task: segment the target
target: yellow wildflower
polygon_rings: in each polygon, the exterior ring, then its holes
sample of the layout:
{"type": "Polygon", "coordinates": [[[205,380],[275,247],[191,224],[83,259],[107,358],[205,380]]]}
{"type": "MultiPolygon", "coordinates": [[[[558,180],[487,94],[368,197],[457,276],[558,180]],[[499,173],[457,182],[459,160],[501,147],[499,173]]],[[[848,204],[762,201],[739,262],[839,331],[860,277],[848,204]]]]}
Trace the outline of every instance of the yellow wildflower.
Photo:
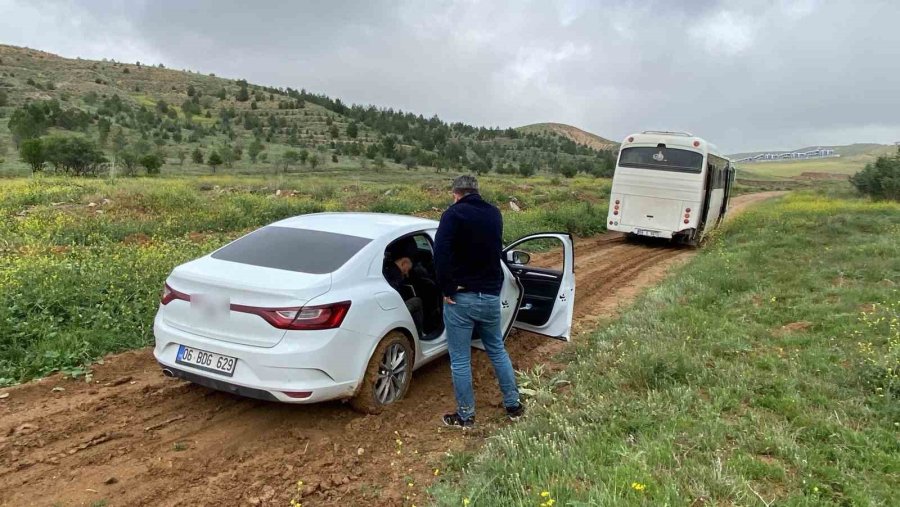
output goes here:
{"type": "Polygon", "coordinates": [[[639,492],[643,491],[646,489],[646,485],[638,482],[633,482],[631,485],[632,489],[639,492]]]}

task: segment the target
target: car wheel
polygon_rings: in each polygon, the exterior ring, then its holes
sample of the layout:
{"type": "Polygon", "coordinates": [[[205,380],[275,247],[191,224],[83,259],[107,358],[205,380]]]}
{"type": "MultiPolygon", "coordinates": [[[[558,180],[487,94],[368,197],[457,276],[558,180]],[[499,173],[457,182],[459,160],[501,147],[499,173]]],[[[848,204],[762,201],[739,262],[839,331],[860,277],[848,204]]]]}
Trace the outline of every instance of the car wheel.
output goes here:
{"type": "Polygon", "coordinates": [[[362,384],[355,396],[350,401],[352,407],[357,411],[368,414],[377,414],[382,412],[385,407],[401,399],[406,395],[411,381],[413,361],[413,350],[407,337],[399,331],[393,331],[385,336],[376,348],[366,369],[362,384]]]}

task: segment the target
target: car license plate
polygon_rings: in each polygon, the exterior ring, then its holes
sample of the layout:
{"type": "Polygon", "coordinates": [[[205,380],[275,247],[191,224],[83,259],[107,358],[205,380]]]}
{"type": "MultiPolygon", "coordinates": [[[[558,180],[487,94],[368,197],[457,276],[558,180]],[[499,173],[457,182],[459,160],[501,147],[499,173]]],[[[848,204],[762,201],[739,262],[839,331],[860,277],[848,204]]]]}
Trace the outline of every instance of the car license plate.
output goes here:
{"type": "Polygon", "coordinates": [[[231,357],[197,349],[180,344],[176,358],[176,363],[185,365],[204,370],[229,376],[233,375],[236,365],[236,358],[231,357]]]}
{"type": "Polygon", "coordinates": [[[634,232],[635,234],[644,236],[653,237],[657,237],[661,236],[659,231],[644,229],[635,229],[634,232]]]}

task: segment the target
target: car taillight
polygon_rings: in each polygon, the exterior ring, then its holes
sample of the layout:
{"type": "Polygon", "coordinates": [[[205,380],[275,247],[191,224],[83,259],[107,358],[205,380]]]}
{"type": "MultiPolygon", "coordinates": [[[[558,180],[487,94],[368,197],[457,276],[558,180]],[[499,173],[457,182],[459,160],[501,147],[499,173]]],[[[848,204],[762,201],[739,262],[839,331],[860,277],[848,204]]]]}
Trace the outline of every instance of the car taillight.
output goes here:
{"type": "Polygon", "coordinates": [[[262,308],[231,304],[231,310],[258,315],[277,328],[288,330],[319,330],[336,328],[341,325],[351,305],[350,300],[327,305],[289,308],[262,308]]]}
{"type": "Polygon", "coordinates": [[[186,301],[190,301],[190,296],[186,294],[179,291],[173,289],[165,282],[161,297],[161,304],[165,305],[174,300],[178,299],[186,301]]]}

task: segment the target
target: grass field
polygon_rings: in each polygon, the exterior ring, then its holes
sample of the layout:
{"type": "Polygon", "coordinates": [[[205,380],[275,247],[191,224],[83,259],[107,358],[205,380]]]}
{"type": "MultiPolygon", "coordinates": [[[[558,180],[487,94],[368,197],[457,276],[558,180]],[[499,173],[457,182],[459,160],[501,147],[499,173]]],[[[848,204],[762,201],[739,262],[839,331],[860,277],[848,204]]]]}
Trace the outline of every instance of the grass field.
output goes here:
{"type": "MultiPolygon", "coordinates": [[[[410,214],[437,219],[451,200],[448,189],[451,176],[403,170],[378,173],[335,172],[317,175],[130,178],[113,180],[48,178],[0,179],[0,385],[17,383],[58,370],[77,375],[85,372],[87,364],[106,353],[150,345],[153,319],[163,281],[174,266],[202,255],[252,229],[285,217],[312,212],[352,210],[410,214]]],[[[604,231],[609,180],[586,178],[563,180],[536,177],[521,181],[497,177],[482,177],[483,196],[504,210],[506,241],[540,230],[563,230],[584,236],[604,231]],[[514,197],[521,211],[513,212],[508,202],[514,197]]]]}
{"type": "Polygon", "coordinates": [[[896,505],[900,466],[900,227],[900,205],[806,192],[765,204],[734,219],[696,259],[618,318],[566,352],[560,361],[569,365],[559,373],[526,372],[531,391],[530,416],[496,434],[480,452],[449,457],[447,465],[455,470],[431,491],[439,506],[541,505],[896,505]]]}

